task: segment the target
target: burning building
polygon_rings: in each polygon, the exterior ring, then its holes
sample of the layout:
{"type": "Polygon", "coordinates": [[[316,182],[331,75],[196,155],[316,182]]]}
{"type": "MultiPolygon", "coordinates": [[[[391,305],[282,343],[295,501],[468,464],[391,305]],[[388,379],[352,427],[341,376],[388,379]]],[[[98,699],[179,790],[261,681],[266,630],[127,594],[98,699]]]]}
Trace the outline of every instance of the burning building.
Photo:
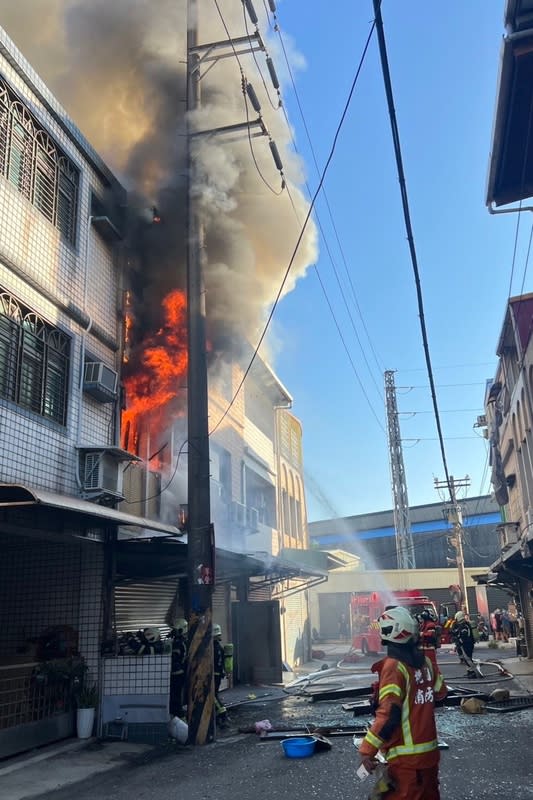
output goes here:
{"type": "MultiPolygon", "coordinates": [[[[250,637],[259,623],[279,631],[272,644],[276,672],[294,651],[305,657],[305,598],[284,602],[309,580],[324,580],[325,570],[316,565],[304,569],[287,549],[303,551],[307,540],[299,428],[289,412],[290,396],[261,357],[228,411],[265,318],[293,252],[299,229],[293,207],[304,218],[307,207],[298,189],[299,166],[285,151],[290,137],[275,115],[267,124],[284,156],[286,192],[275,198],[260,176],[280,181],[267,146],[250,154],[249,141],[221,142],[211,135],[195,144],[196,182],[189,188],[185,155],[184,3],[145,4],[56,2],[47,7],[47,22],[37,33],[24,23],[25,0],[15,9],[2,3],[7,28],[64,103],[65,110],[4,31],[0,29],[0,242],[0,403],[3,413],[4,446],[0,460],[0,575],[3,639],[0,651],[0,756],[73,734],[73,695],[81,670],[100,677],[100,726],[125,694],[121,675],[139,692],[149,668],[154,702],[166,716],[169,656],[157,653],[150,664],[129,657],[117,666],[115,633],[151,624],[164,630],[169,610],[183,602],[185,481],[187,335],[185,313],[186,196],[194,192],[205,223],[210,402],[213,515],[219,533],[214,607],[224,631],[238,641],[237,671],[240,678],[263,678],[265,665],[254,661],[250,637]],[[62,664],[51,678],[49,661],[62,664]]],[[[240,72],[226,63],[218,65],[203,88],[204,104],[187,123],[197,130],[220,127],[243,113],[240,72]]],[[[285,286],[287,292],[315,257],[315,230],[310,224],[285,286]]],[[[210,15],[203,34],[219,38],[224,26],[210,15]]],[[[225,21],[238,31],[235,3],[225,3],[225,21]]]]}

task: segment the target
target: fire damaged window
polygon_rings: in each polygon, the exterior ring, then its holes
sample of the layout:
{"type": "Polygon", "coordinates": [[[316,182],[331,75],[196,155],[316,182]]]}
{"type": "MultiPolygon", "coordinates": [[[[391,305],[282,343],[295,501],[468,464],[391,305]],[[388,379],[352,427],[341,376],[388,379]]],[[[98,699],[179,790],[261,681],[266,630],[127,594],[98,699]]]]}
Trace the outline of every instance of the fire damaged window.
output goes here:
{"type": "Polygon", "coordinates": [[[70,338],[43,320],[35,313],[21,305],[17,300],[7,293],[0,292],[0,396],[62,425],[66,424],[67,392],[70,356],[70,338]]]}
{"type": "Polygon", "coordinates": [[[0,76],[0,173],[11,183],[60,231],[67,241],[74,244],[76,235],[76,220],[79,179],[79,171],[59,149],[0,76]]]}

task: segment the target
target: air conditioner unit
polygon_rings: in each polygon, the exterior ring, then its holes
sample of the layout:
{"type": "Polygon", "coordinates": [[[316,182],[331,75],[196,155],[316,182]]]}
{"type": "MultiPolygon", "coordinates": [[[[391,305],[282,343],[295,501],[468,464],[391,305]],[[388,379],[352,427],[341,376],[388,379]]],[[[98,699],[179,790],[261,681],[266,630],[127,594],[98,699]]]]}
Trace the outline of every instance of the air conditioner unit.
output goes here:
{"type": "Polygon", "coordinates": [[[122,463],[112,456],[104,451],[95,451],[93,452],[85,452],[82,456],[82,479],[84,491],[90,496],[100,496],[104,495],[113,497],[117,499],[123,499],[122,486],[122,480],[123,474],[122,463]]]}
{"type": "Polygon", "coordinates": [[[232,520],[236,525],[240,527],[245,528],[247,524],[247,510],[245,505],[239,502],[234,501],[232,504],[232,520]]]}
{"type": "Polygon", "coordinates": [[[117,397],[117,373],[102,362],[86,362],[84,366],[84,377],[83,390],[102,403],[112,402],[117,397]]]}
{"type": "Polygon", "coordinates": [[[250,533],[254,533],[258,531],[259,517],[259,513],[256,508],[250,507],[252,508],[247,508],[247,526],[250,533]]]}
{"type": "Polygon", "coordinates": [[[519,541],[519,527],[517,523],[510,522],[508,523],[503,523],[497,527],[500,539],[500,549],[503,551],[508,549],[519,541]]]}

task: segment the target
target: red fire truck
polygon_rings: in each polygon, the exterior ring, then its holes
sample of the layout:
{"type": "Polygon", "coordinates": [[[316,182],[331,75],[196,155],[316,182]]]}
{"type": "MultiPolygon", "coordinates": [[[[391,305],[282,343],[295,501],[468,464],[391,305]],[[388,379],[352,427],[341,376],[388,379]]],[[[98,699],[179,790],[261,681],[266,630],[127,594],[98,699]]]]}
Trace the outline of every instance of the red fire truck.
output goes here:
{"type": "Polygon", "coordinates": [[[426,596],[415,590],[392,592],[374,592],[364,595],[352,594],[351,602],[352,649],[361,650],[363,654],[372,653],[377,653],[382,650],[380,634],[377,619],[385,609],[400,605],[406,607],[413,616],[417,618],[423,610],[428,610],[437,622],[439,618],[435,603],[426,596]]]}

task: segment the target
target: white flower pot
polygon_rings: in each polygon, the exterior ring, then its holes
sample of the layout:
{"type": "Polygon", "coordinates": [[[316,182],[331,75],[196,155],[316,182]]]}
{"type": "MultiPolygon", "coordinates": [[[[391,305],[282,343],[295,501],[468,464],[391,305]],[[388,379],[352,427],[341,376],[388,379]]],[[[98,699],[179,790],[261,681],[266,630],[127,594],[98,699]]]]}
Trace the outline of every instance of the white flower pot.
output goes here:
{"type": "Polygon", "coordinates": [[[77,736],[81,739],[86,739],[92,736],[95,714],[95,707],[91,708],[81,708],[77,709],[77,736]]]}

